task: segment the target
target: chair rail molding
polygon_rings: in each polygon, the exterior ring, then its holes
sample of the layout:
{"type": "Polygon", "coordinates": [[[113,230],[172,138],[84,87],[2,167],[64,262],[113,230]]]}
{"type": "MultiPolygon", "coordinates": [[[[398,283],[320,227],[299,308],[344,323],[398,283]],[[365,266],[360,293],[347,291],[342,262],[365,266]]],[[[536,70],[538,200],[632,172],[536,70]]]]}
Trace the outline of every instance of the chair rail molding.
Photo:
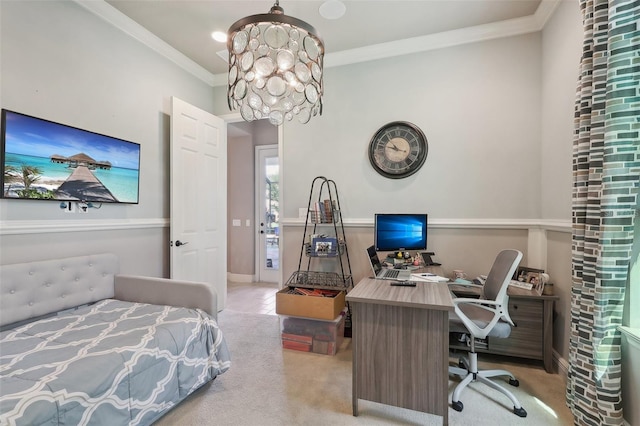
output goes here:
{"type": "MultiPolygon", "coordinates": [[[[463,219],[435,219],[430,217],[428,227],[434,229],[518,229],[536,230],[569,233],[571,233],[571,220],[547,219],[479,219],[475,218],[463,219]]],[[[344,227],[374,227],[374,220],[370,218],[356,218],[350,219],[343,219],[344,227]]],[[[283,218],[279,222],[285,226],[304,226],[305,222],[304,218],[283,218]]]]}
{"type": "Polygon", "coordinates": [[[0,235],[42,234],[51,233],[84,232],[89,231],[124,230],[155,228],[165,228],[169,226],[169,219],[161,218],[145,218],[141,219],[114,219],[60,220],[18,220],[0,221],[0,235]]]}

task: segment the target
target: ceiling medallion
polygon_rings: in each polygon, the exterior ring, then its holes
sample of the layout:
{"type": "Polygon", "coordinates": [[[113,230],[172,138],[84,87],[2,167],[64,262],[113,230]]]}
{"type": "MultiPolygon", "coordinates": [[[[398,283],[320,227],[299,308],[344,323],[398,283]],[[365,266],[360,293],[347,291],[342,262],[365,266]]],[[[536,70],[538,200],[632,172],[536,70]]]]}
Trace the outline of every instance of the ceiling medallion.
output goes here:
{"type": "Polygon", "coordinates": [[[227,49],[229,53],[228,102],[230,110],[239,109],[244,120],[251,121],[266,118],[274,125],[280,125],[286,120],[290,121],[295,115],[301,123],[307,123],[311,117],[322,114],[323,74],[324,45],[315,29],[304,21],[285,15],[277,0],[269,13],[249,16],[234,23],[228,31],[227,49]]]}

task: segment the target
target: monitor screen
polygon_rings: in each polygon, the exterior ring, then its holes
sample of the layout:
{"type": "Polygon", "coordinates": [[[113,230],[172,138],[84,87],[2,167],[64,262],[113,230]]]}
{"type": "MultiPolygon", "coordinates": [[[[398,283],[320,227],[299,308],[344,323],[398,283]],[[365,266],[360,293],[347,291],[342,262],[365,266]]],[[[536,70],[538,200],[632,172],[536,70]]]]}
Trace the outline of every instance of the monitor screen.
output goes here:
{"type": "Polygon", "coordinates": [[[139,202],[140,144],[88,131],[3,109],[1,118],[2,126],[0,159],[2,191],[0,198],[11,199],[27,199],[116,203],[128,203],[135,204],[139,202]]]}
{"type": "Polygon", "coordinates": [[[376,251],[401,251],[426,250],[427,246],[427,214],[376,214],[374,224],[374,242],[376,251]]]}

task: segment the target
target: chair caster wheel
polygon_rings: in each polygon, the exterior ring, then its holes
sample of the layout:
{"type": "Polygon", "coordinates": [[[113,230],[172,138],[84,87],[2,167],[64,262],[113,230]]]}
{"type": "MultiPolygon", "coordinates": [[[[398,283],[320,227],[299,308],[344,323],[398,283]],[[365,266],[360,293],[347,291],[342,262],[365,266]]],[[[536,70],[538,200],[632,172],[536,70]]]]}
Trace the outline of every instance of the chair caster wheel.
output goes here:
{"type": "MultiPolygon", "coordinates": [[[[516,379],[509,379],[509,382],[508,382],[511,386],[518,387],[519,387],[519,381],[516,379]]],[[[526,413],[525,414],[526,416],[526,413]]]]}
{"type": "MultiPolygon", "coordinates": [[[[456,402],[452,402],[452,408],[457,411],[460,412],[463,410],[463,403],[460,401],[454,401],[456,402]]],[[[526,417],[526,412],[525,415],[526,417]]]]}
{"type": "Polygon", "coordinates": [[[515,406],[513,411],[514,413],[515,414],[520,417],[524,417],[523,418],[527,416],[527,413],[525,409],[521,407],[522,408],[515,408],[515,406]]]}

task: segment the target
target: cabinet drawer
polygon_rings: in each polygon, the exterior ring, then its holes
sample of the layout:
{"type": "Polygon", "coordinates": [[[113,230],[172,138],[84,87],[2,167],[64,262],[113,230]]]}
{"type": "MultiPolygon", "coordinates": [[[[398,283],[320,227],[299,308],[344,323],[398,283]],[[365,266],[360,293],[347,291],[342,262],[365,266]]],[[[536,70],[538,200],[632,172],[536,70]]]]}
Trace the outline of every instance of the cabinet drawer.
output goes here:
{"type": "Polygon", "coordinates": [[[506,339],[494,338],[489,337],[489,350],[494,353],[538,359],[543,359],[543,300],[511,298],[509,304],[509,314],[517,327],[512,327],[510,336],[506,339]]]}

